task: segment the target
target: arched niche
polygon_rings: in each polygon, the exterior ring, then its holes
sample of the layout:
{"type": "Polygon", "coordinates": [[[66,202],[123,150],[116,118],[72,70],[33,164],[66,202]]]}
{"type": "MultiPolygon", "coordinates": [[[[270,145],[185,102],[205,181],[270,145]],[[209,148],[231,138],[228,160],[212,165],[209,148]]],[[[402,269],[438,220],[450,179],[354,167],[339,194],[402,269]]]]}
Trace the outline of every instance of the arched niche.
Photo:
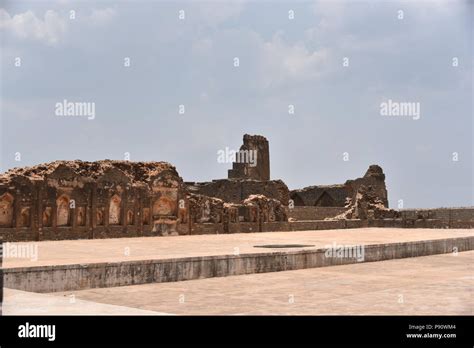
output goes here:
{"type": "Polygon", "coordinates": [[[28,207],[23,207],[20,212],[20,227],[30,227],[30,208],[28,207]]]}
{"type": "Polygon", "coordinates": [[[144,225],[149,225],[150,211],[150,209],[148,208],[143,208],[142,219],[143,226],[144,225]]]}
{"type": "Polygon", "coordinates": [[[86,222],[86,214],[85,209],[84,207],[81,207],[77,208],[77,226],[85,226],[86,222]]]}
{"type": "Polygon", "coordinates": [[[111,197],[110,201],[109,214],[109,225],[116,225],[120,224],[121,203],[121,198],[117,195],[116,194],[111,197]]]}
{"type": "Polygon", "coordinates": [[[99,227],[100,226],[104,225],[104,212],[103,208],[98,208],[96,212],[96,223],[99,227]]]}
{"type": "Polygon", "coordinates": [[[13,203],[14,199],[12,195],[8,193],[4,193],[0,198],[0,226],[3,227],[12,227],[13,225],[13,203]]]}
{"type": "Polygon", "coordinates": [[[57,205],[56,224],[58,226],[67,226],[69,225],[70,217],[70,200],[68,196],[66,195],[62,195],[56,200],[57,205]]]}
{"type": "Polygon", "coordinates": [[[46,207],[43,212],[42,219],[42,225],[45,227],[50,227],[52,224],[52,208],[50,207],[46,207]]]}
{"type": "Polygon", "coordinates": [[[173,215],[174,207],[174,202],[170,199],[167,197],[163,196],[154,201],[153,208],[153,215],[166,216],[173,215]]]}
{"type": "Polygon", "coordinates": [[[134,214],[133,210],[128,210],[127,215],[127,225],[133,225],[134,223],[134,214]]]}

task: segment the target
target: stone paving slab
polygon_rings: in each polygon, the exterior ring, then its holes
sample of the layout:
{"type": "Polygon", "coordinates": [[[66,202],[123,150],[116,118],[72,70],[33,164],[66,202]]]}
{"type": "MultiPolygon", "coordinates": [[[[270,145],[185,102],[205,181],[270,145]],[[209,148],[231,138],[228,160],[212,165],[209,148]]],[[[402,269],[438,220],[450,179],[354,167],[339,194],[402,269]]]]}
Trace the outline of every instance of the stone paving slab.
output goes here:
{"type": "Polygon", "coordinates": [[[37,260],[33,257],[5,257],[3,268],[82,264],[144,260],[159,260],[178,258],[260,253],[317,249],[333,244],[358,245],[381,244],[463,237],[474,236],[474,229],[412,229],[390,228],[359,228],[357,229],[280,232],[250,233],[212,235],[124,238],[87,240],[48,241],[21,243],[11,243],[11,246],[26,246],[37,247],[37,260]],[[268,244],[293,244],[314,245],[314,247],[287,248],[279,249],[256,248],[255,246],[268,244]]]}
{"type": "Polygon", "coordinates": [[[47,294],[41,294],[12,289],[5,289],[3,308],[3,315],[20,315],[24,316],[37,315],[125,315],[129,316],[134,315],[169,315],[166,313],[146,310],[118,305],[101,303],[78,299],[74,295],[58,297],[47,294]]]}

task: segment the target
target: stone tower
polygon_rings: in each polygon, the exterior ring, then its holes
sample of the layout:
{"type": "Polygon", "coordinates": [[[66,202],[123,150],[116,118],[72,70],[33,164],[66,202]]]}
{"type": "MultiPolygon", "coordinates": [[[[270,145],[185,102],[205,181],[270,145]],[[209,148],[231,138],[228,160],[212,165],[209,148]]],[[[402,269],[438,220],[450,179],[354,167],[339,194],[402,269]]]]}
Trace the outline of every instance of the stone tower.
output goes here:
{"type": "Polygon", "coordinates": [[[264,136],[256,135],[251,135],[245,134],[243,138],[243,145],[241,146],[239,151],[236,155],[236,159],[232,167],[228,172],[228,179],[250,179],[264,181],[270,180],[270,168],[269,145],[268,141],[264,136]]]}

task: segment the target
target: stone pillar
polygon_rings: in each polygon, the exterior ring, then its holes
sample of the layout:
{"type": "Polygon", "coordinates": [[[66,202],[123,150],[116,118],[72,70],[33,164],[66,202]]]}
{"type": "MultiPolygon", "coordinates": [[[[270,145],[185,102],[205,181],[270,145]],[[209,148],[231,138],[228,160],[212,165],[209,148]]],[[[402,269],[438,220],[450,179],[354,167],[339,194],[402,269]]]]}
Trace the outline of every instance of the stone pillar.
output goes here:
{"type": "Polygon", "coordinates": [[[69,206],[70,207],[70,204],[71,200],[74,200],[74,208],[70,208],[69,207],[70,215],[69,213],[69,218],[72,219],[68,225],[72,228],[73,231],[75,231],[77,224],[77,211],[78,211],[77,207],[78,203],[77,200],[72,197],[70,197],[69,206]]]}
{"type": "Polygon", "coordinates": [[[152,230],[153,228],[154,221],[153,214],[153,210],[154,198],[151,192],[149,195],[149,225],[152,230]]]}
{"type": "Polygon", "coordinates": [[[98,183],[94,182],[91,189],[91,198],[90,196],[91,204],[91,217],[90,221],[91,227],[90,225],[91,231],[91,239],[94,239],[95,235],[94,234],[97,224],[97,184],[98,183]]]}
{"type": "Polygon", "coordinates": [[[109,218],[110,206],[111,194],[110,190],[107,190],[107,195],[106,193],[107,199],[107,200],[105,204],[104,213],[104,227],[108,228],[109,226],[109,218]]]}
{"type": "Polygon", "coordinates": [[[57,198],[57,193],[56,191],[55,197],[52,208],[51,226],[55,233],[57,232],[57,198]]]}
{"type": "Polygon", "coordinates": [[[97,185],[95,182],[91,190],[91,225],[92,229],[95,229],[97,225],[97,185]]]}
{"type": "Polygon", "coordinates": [[[121,205],[121,209],[120,224],[125,230],[127,227],[127,221],[128,205],[128,201],[129,187],[125,187],[125,190],[123,191],[121,205]]]}
{"type": "Polygon", "coordinates": [[[21,195],[19,190],[16,191],[16,196],[14,202],[14,220],[16,232],[18,233],[20,229],[20,224],[21,204],[21,200],[20,195],[21,195]]]}
{"type": "Polygon", "coordinates": [[[137,224],[140,234],[143,234],[143,220],[142,216],[143,212],[143,194],[141,190],[138,193],[138,200],[137,207],[138,211],[136,215],[138,220],[137,219],[138,226],[137,224]]]}
{"type": "Polygon", "coordinates": [[[42,217],[43,213],[43,190],[41,185],[39,188],[38,186],[37,192],[36,207],[32,208],[36,210],[37,222],[37,229],[36,240],[39,241],[41,240],[41,237],[43,225],[42,217]]]}
{"type": "Polygon", "coordinates": [[[135,198],[134,211],[134,215],[135,219],[134,224],[137,231],[141,235],[143,231],[142,216],[141,217],[142,211],[142,197],[141,190],[137,189],[136,189],[134,194],[135,198]]]}

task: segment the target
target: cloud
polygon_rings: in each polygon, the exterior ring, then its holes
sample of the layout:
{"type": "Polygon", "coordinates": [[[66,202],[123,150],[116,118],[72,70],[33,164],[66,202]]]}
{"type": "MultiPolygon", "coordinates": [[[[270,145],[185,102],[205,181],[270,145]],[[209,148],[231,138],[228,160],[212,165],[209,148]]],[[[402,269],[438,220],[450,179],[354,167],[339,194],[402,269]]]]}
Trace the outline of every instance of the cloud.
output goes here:
{"type": "MultiPolygon", "coordinates": [[[[44,15],[43,19],[37,16],[33,11],[29,10],[25,12],[11,16],[5,9],[0,9],[0,29],[11,33],[17,37],[22,39],[39,41],[51,45],[57,45],[64,37],[68,30],[69,14],[63,15],[53,10],[47,10],[44,15]]],[[[116,11],[110,7],[103,9],[93,9],[90,15],[84,18],[85,23],[95,25],[101,25],[109,23],[116,15],[116,11]]]]}
{"type": "Polygon", "coordinates": [[[324,65],[327,60],[329,54],[328,50],[324,48],[314,51],[310,51],[303,42],[298,42],[291,44],[284,42],[280,35],[276,34],[271,41],[263,43],[261,55],[261,76],[264,88],[279,86],[287,83],[298,82],[302,82],[319,77],[324,71],[324,65]]]}
{"type": "Polygon", "coordinates": [[[212,52],[213,46],[213,41],[209,38],[202,38],[204,39],[200,39],[193,42],[192,47],[193,54],[200,56],[205,56],[209,54],[212,52]]]}
{"type": "Polygon", "coordinates": [[[325,1],[317,1],[312,4],[311,8],[314,14],[319,18],[318,29],[324,31],[334,29],[340,26],[343,22],[347,12],[347,3],[340,1],[335,0],[331,1],[323,0],[325,1]]]}
{"type": "Polygon", "coordinates": [[[90,23],[94,24],[99,25],[105,24],[111,21],[116,15],[117,14],[115,10],[111,8],[106,8],[104,9],[94,9],[91,14],[87,19],[90,23]]]}
{"type": "Polygon", "coordinates": [[[191,12],[196,12],[198,18],[203,21],[207,24],[212,26],[214,25],[218,25],[231,19],[236,18],[241,14],[244,9],[245,5],[245,1],[240,0],[236,0],[228,2],[222,2],[200,3],[194,8],[193,8],[191,12]]]}
{"type": "Polygon", "coordinates": [[[67,31],[67,25],[65,19],[56,12],[51,10],[46,11],[43,19],[38,18],[32,11],[27,11],[23,13],[17,14],[12,17],[5,9],[0,9],[0,29],[12,33],[16,36],[23,39],[31,39],[41,41],[51,45],[58,43],[67,31]]]}

